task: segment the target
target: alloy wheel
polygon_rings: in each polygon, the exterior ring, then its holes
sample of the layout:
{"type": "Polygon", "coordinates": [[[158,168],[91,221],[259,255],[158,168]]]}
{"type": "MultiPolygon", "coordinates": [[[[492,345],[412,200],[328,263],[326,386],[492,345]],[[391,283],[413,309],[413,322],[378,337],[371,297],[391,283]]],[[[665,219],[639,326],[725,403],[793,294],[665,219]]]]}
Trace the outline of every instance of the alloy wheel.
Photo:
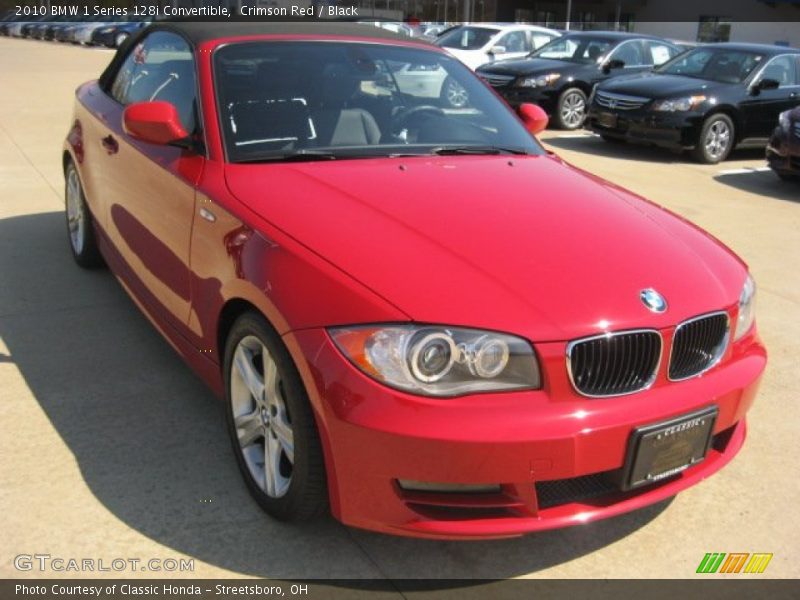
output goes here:
{"type": "Polygon", "coordinates": [[[288,492],[292,479],[294,464],[294,432],[276,362],[260,339],[252,335],[244,338],[239,342],[234,352],[230,368],[230,386],[231,408],[240,450],[253,480],[266,495],[272,498],[280,498],[288,492]]]}
{"type": "Polygon", "coordinates": [[[707,152],[710,157],[716,160],[724,156],[727,151],[731,141],[731,130],[728,124],[722,120],[716,120],[709,128],[704,141],[704,145],[707,152]]]}
{"type": "Polygon", "coordinates": [[[582,94],[575,92],[570,92],[564,98],[562,102],[560,115],[562,123],[569,128],[576,128],[583,122],[586,110],[586,102],[582,94]]]}
{"type": "Polygon", "coordinates": [[[464,107],[467,103],[469,98],[468,93],[464,87],[457,82],[449,78],[446,85],[445,95],[448,103],[451,107],[458,108],[464,107]]]}
{"type": "Polygon", "coordinates": [[[66,194],[66,203],[67,219],[70,242],[76,255],[82,254],[85,238],[86,218],[86,214],[81,192],[80,182],[76,170],[73,168],[68,171],[66,194]]]}

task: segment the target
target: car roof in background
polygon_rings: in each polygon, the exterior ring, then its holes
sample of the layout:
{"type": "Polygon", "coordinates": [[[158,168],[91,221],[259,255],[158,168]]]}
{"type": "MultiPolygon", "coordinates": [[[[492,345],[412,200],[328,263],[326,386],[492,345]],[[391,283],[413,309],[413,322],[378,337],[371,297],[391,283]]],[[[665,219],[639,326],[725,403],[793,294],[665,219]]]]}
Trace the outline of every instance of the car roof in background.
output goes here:
{"type": "Polygon", "coordinates": [[[616,40],[620,41],[630,39],[642,39],[655,40],[665,42],[674,43],[669,40],[655,36],[632,32],[622,32],[597,30],[599,31],[566,31],[563,37],[584,37],[596,39],[616,40]]]}
{"type": "Polygon", "coordinates": [[[791,53],[800,54],[800,49],[784,46],[765,44],[746,43],[734,42],[724,42],[722,43],[716,43],[704,44],[699,48],[715,48],[753,52],[757,52],[774,55],[791,53]]]}
{"type": "MultiPolygon", "coordinates": [[[[170,21],[166,20],[152,24],[143,30],[142,35],[158,30],[173,31],[180,33],[195,45],[205,42],[224,38],[254,36],[262,35],[333,36],[371,38],[389,41],[402,41],[407,42],[411,39],[405,35],[398,34],[372,24],[349,21],[313,22],[226,22],[203,21],[191,22],[170,21]]],[[[424,41],[417,42],[424,45],[424,41]]]]}

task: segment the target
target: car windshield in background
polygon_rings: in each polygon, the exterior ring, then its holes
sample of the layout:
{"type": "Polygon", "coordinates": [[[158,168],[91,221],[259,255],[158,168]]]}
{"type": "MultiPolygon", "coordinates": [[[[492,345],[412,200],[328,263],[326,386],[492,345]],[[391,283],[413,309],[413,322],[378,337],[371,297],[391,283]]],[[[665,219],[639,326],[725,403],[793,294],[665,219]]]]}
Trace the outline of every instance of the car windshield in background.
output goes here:
{"type": "Polygon", "coordinates": [[[349,42],[251,42],[228,44],[215,52],[214,74],[228,159],[232,162],[295,160],[316,160],[426,154],[481,153],[540,154],[544,152],[511,111],[460,62],[442,53],[405,47],[349,42]]]}
{"type": "Polygon", "coordinates": [[[605,39],[599,38],[590,38],[582,36],[566,36],[556,39],[532,53],[532,57],[584,64],[589,64],[595,62],[612,48],[612,43],[605,39]]]}
{"type": "Polygon", "coordinates": [[[737,84],[743,82],[763,59],[763,55],[756,52],[752,52],[719,48],[699,48],[685,53],[656,69],[658,73],[683,76],[725,83],[737,84]]]}
{"type": "Polygon", "coordinates": [[[484,47],[499,30],[495,29],[482,27],[464,26],[455,29],[441,36],[436,42],[437,46],[455,49],[466,50],[476,50],[484,47]]]}

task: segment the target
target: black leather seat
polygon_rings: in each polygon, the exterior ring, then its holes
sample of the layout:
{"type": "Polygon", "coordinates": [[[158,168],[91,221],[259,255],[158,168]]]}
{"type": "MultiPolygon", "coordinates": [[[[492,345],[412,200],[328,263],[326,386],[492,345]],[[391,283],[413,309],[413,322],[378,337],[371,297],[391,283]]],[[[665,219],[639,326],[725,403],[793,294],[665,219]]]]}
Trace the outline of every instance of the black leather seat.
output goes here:
{"type": "Polygon", "coordinates": [[[360,83],[360,79],[354,75],[346,64],[330,64],[323,69],[322,78],[320,107],[312,112],[312,119],[317,137],[317,146],[361,146],[378,144],[381,137],[380,129],[371,113],[361,108],[349,108],[348,103],[353,97],[360,83]]]}

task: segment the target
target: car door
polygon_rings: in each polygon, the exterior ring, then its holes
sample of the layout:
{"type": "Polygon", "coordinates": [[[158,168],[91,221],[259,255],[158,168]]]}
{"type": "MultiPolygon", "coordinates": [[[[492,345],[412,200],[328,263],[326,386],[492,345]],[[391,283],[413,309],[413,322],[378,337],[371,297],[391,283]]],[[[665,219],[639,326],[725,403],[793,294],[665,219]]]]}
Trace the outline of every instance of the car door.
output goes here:
{"type": "Polygon", "coordinates": [[[123,110],[134,102],[165,101],[174,105],[187,132],[198,135],[195,61],[190,45],[177,34],[161,31],[152,33],[133,47],[113,79],[108,91],[114,102],[107,115],[101,143],[106,151],[104,193],[108,236],[122,261],[123,275],[132,291],[151,308],[180,328],[187,324],[190,308],[191,275],[189,265],[190,240],[196,188],[205,159],[192,151],[173,146],[152,144],[130,137],[123,129],[123,110]]]}
{"type": "Polygon", "coordinates": [[[778,121],[778,117],[781,112],[795,107],[800,101],[800,81],[798,77],[798,56],[793,54],[786,54],[771,58],[756,75],[750,84],[747,97],[742,101],[742,109],[745,119],[745,137],[752,140],[760,140],[768,138],[778,121]],[[758,89],[759,83],[767,78],[778,81],[779,87],[775,89],[758,89]]]}

